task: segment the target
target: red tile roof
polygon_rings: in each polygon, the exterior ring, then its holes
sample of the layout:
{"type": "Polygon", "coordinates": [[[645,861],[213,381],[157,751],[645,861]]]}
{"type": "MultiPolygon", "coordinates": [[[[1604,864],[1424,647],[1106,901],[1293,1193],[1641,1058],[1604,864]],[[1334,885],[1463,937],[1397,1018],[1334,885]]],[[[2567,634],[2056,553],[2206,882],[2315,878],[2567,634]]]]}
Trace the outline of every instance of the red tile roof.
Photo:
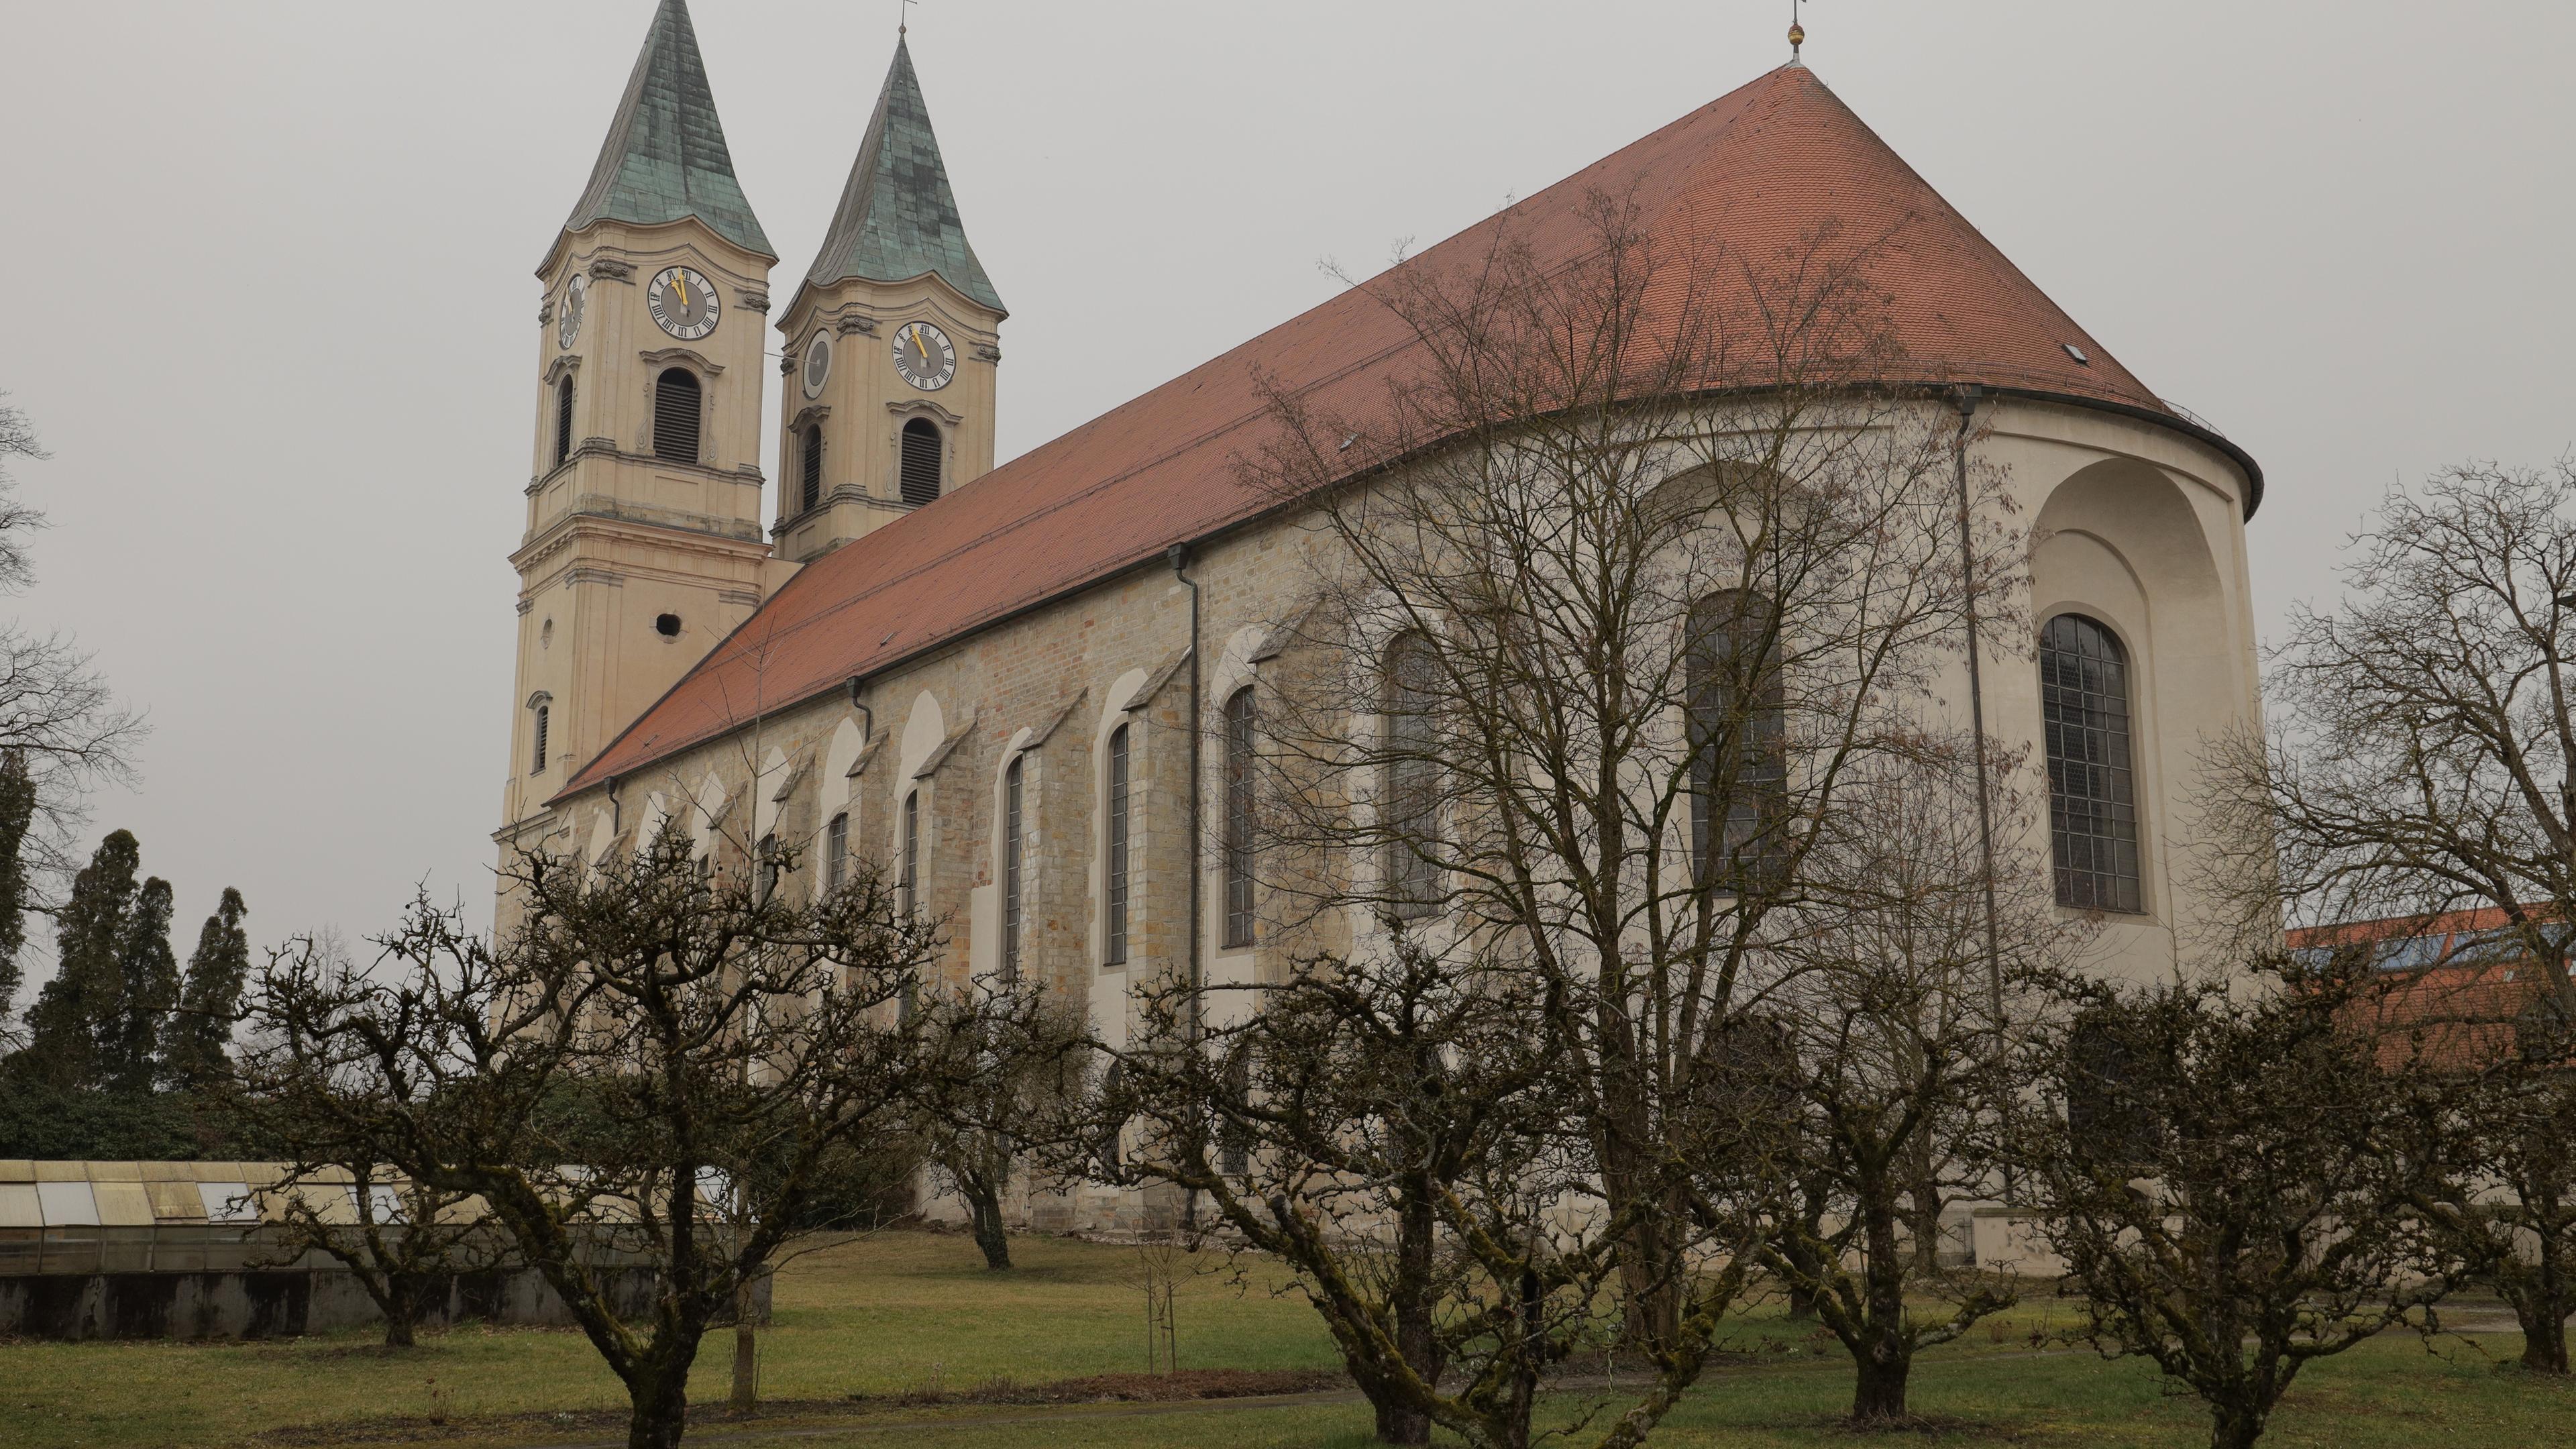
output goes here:
{"type": "MultiPolygon", "coordinates": [[[[1206,536],[1263,510],[1267,501],[1236,478],[1233,460],[1254,454],[1270,423],[1255,385],[1257,373],[1307,391],[1322,413],[1360,413],[1414,349],[1402,323],[1379,302],[1349,291],[806,566],[565,787],[570,795],[1026,608],[1161,556],[1169,545],[1206,536]]],[[[1885,381],[1979,384],[2146,414],[2226,448],[2248,474],[2250,511],[2261,482],[2252,460],[2166,406],[1962,218],[1805,67],[1777,69],[1403,264],[1434,268],[1477,255],[1507,223],[1544,263],[1574,259],[1595,235],[1582,213],[1589,194],[1633,197],[1650,233],[1701,256],[1708,241],[1757,263],[1792,254],[1814,227],[1831,220],[1848,236],[1885,239],[1868,262],[1869,283],[1893,300],[1889,322],[1913,375],[1885,381]]]]}

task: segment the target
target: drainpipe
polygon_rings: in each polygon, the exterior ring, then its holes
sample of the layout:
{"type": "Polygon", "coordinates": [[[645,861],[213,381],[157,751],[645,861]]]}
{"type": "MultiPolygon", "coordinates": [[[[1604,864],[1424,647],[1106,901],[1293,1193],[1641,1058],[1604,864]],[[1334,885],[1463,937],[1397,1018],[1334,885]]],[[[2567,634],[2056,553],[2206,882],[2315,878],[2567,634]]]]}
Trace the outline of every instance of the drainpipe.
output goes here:
{"type": "Polygon", "coordinates": [[[1203,981],[1202,948],[1203,922],[1201,852],[1201,784],[1200,693],[1200,587],[1185,573],[1192,560],[1187,543],[1171,545],[1165,556],[1178,581],[1189,588],[1191,594],[1188,661],[1189,685],[1189,784],[1187,794],[1189,829],[1188,860],[1189,900],[1188,982],[1191,994],[1188,1025],[1189,1039],[1195,1045],[1203,1035],[1203,981]]]}
{"type": "MultiPolygon", "coordinates": [[[[1982,696],[1980,624],[1972,585],[1975,571],[1967,449],[1976,408],[1985,395],[1982,388],[1967,386],[1956,390],[1954,400],[1959,419],[1954,447],[1972,728],[1974,732],[1976,796],[1979,820],[1986,952],[1991,1013],[1998,1029],[1997,1054],[2003,1051],[2004,992],[2000,964],[1989,758],[1982,696]]],[[[2019,1199],[2013,1172],[2007,1166],[2003,1186],[2007,1205],[2019,1199]]]]}
{"type": "Polygon", "coordinates": [[[1972,725],[1975,736],[1975,779],[1979,819],[1986,948],[1991,1008],[2000,1029],[2004,998],[2000,964],[1996,893],[1994,883],[1995,855],[1991,809],[1990,767],[1982,695],[1979,617],[1973,592],[1974,560],[1967,448],[1976,408],[1985,395],[1983,389],[1971,386],[1959,388],[1953,396],[1959,419],[1955,445],[1958,516],[1967,633],[1967,656],[1972,725]]]}
{"type": "MultiPolygon", "coordinates": [[[[1188,724],[1189,753],[1187,876],[1189,889],[1188,952],[1189,1011],[1185,1029],[1190,1050],[1197,1051],[1204,1035],[1201,797],[1202,748],[1200,710],[1200,589],[1185,571],[1192,560],[1188,543],[1175,543],[1165,555],[1178,581],[1190,589],[1188,724]]],[[[1184,1202],[1183,1228],[1195,1230],[1199,1194],[1194,1188],[1184,1202]]]]}
{"type": "Polygon", "coordinates": [[[872,709],[861,700],[864,676],[852,675],[846,685],[849,707],[861,715],[863,724],[862,746],[873,739],[873,720],[872,709]]]}

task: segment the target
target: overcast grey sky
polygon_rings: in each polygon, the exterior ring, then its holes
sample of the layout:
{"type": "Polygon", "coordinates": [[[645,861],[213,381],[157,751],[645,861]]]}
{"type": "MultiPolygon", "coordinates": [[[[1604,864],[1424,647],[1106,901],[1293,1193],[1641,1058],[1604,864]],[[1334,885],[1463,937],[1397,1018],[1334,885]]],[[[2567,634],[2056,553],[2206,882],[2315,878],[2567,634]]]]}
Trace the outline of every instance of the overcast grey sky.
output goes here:
{"type": "MultiPolygon", "coordinates": [[[[92,834],[123,825],[179,892],[181,950],[224,884],[246,891],[255,940],[333,924],[357,937],[388,922],[417,880],[485,912],[510,713],[513,576],[534,405],[535,266],[585,181],[654,0],[9,2],[11,77],[0,91],[0,376],[55,455],[20,470],[27,497],[53,514],[25,617],[74,630],[154,727],[139,789],[97,800],[92,834]]],[[[2150,386],[2210,418],[2265,464],[2270,496],[2250,529],[2267,634],[2289,600],[2331,594],[2336,543],[2389,484],[2471,455],[2539,465],[2574,443],[2575,5],[2232,0],[1815,0],[1806,58],[1845,101],[2150,386]]],[[[1373,271],[1398,241],[1433,242],[1781,63],[1787,0],[1300,0],[1299,4],[926,0],[912,14],[915,59],[971,237],[1008,305],[999,433],[1006,460],[1329,296],[1322,260],[1373,271]]],[[[891,55],[896,0],[694,0],[695,19],[742,182],[792,276],[809,264],[891,55]]]]}

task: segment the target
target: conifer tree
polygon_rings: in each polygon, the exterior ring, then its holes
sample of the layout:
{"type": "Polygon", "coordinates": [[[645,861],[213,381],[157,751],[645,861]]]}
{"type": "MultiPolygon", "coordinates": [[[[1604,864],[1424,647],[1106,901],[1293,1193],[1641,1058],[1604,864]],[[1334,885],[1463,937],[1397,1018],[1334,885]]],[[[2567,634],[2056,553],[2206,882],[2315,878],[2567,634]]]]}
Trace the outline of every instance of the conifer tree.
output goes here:
{"type": "Polygon", "coordinates": [[[36,790],[22,754],[12,751],[0,756],[0,1039],[6,1039],[8,1018],[23,979],[21,957],[26,938],[25,923],[29,877],[24,850],[35,815],[36,790]]]}
{"type": "Polygon", "coordinates": [[[165,1078],[172,1087],[190,1090],[201,1089],[220,1077],[229,1067],[228,1046],[249,971],[248,942],[242,923],[247,908],[239,891],[229,887],[223,892],[217,912],[205,919],[197,946],[188,963],[177,1014],[163,1031],[165,1078]]]}
{"type": "Polygon", "coordinates": [[[163,1059],[163,1035],[180,997],[180,974],[168,934],[174,908],[172,886],[157,875],[144,881],[117,943],[116,959],[119,990],[112,1019],[102,1024],[102,1084],[108,1091],[127,1096],[147,1095],[154,1089],[163,1059]]]}
{"type": "Polygon", "coordinates": [[[118,953],[127,940],[138,897],[139,844],[129,831],[117,830],[104,837],[88,865],[75,876],[69,897],[56,919],[59,967],[56,976],[43,987],[26,1017],[31,1041],[21,1056],[35,1079],[66,1089],[102,1086],[124,984],[118,953]]]}

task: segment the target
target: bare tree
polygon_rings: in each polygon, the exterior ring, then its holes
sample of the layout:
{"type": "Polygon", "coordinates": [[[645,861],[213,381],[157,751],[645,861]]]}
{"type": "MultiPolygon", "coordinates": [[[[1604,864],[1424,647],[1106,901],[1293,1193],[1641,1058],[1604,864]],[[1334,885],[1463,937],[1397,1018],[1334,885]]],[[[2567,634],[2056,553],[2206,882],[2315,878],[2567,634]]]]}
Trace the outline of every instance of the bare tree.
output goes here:
{"type": "MultiPolygon", "coordinates": [[[[146,732],[140,716],[121,708],[85,653],[61,633],[38,633],[14,621],[0,625],[0,754],[11,760],[12,786],[32,793],[28,825],[18,845],[18,869],[11,874],[34,898],[10,906],[46,908],[39,893],[46,884],[66,879],[77,864],[72,847],[90,789],[132,778],[132,756],[146,732]]],[[[44,514],[21,500],[9,465],[13,460],[46,458],[31,422],[21,409],[0,400],[0,593],[18,593],[33,583],[34,570],[25,535],[45,526],[44,514]]],[[[0,997],[0,1017],[10,1004],[0,997]]]]}
{"type": "Polygon", "coordinates": [[[971,1231],[990,1271],[1011,1268],[1004,1204],[1015,1180],[1025,1174],[1043,1178],[1042,1149],[1081,1138],[1082,1068],[1089,1058],[1083,1017],[1035,989],[969,987],[964,995],[925,1002],[924,1043],[933,1066],[922,1075],[932,1089],[922,1100],[916,1129],[923,1157],[967,1207],[971,1231]]]}
{"type": "MultiPolygon", "coordinates": [[[[1382,1442],[1424,1445],[1438,1424],[1481,1446],[1527,1446],[1543,1379],[1573,1354],[1606,1350],[1619,1329],[1615,1306],[1603,1318],[1629,1222],[1607,1205],[1568,1086],[1570,1003],[1556,998],[1562,987],[1510,960],[1425,948],[1400,931],[1384,958],[1306,960],[1248,1011],[1171,981],[1145,995],[1139,1024],[1146,1045],[1120,1055],[1097,1177],[1182,1187],[1221,1230],[1288,1265],[1374,1408],[1382,1442]],[[1191,1039],[1200,1017],[1220,1021],[1191,1039]]],[[[1742,1291],[1751,1261],[1748,1225],[1685,1226],[1682,1242],[1711,1259],[1676,1285],[1692,1330],[1651,1378],[1646,1393],[1605,1424],[1585,1413],[1568,1432],[1617,1446],[1638,1442],[1698,1375],[1715,1321],[1742,1291]]],[[[1694,1143],[1711,1155],[1733,1155],[1739,1145],[1710,1131],[1694,1143]]]]}
{"type": "Polygon", "coordinates": [[[2551,998],[2532,1001],[2500,988],[2501,962],[2520,958],[2473,950],[2468,962],[2425,970],[2387,992],[2377,1012],[2382,1058],[2405,1070],[2414,1089],[2407,1151],[2446,1169],[2419,1187],[2413,1203],[2442,1250],[2460,1260],[2512,1309],[2524,1336],[2523,1367],[2536,1374],[2569,1374],[2567,1322],[2576,1311],[2576,1113],[2576,1049],[2551,998]]]}
{"type": "Polygon", "coordinates": [[[2019,1059],[2039,1095],[2018,1126],[2023,1191],[2084,1304],[2083,1336],[2107,1356],[2144,1354],[2208,1405],[2213,1449],[2248,1449],[2302,1368],[2404,1323],[2427,1330],[2460,1265],[2441,1254],[2411,1204],[2440,1172],[2440,1161],[2407,1151],[2409,1075],[2382,1060],[2369,1001],[2381,988],[2365,961],[2346,956],[2318,970],[2271,960],[2242,980],[2121,989],[2097,983],[2063,982],[2067,1028],[2034,1036],[2019,1059]]]}
{"type": "Polygon", "coordinates": [[[335,1133],[429,1192],[477,1195],[522,1261],[543,1275],[631,1396],[629,1443],[639,1449],[678,1444],[684,1431],[687,1376],[707,1327],[731,1312],[795,1236],[843,1166],[904,1129],[924,1055],[899,1003],[913,990],[933,937],[872,874],[818,900],[796,901],[777,889],[780,872],[736,867],[705,870],[680,830],[668,827],[632,852],[589,863],[525,854],[507,868],[521,923],[494,944],[464,933],[453,913],[417,904],[370,971],[266,974],[253,998],[262,1036],[300,1042],[322,1076],[368,1088],[329,1096],[335,1133]],[[654,1276],[649,1303],[622,1303],[604,1260],[644,1263],[654,1276]]]}
{"type": "MultiPolygon", "coordinates": [[[[1973,743],[1926,737],[1915,760],[1876,762],[1845,791],[1809,864],[1813,903],[1800,907],[1776,954],[1793,969],[1752,1038],[1734,1048],[1740,1073],[1766,1078],[1786,1124],[1778,1156],[1801,1186],[1800,1210],[1782,1214],[1763,1251],[1764,1267],[1846,1347],[1858,1369],[1851,1418],[1859,1424],[1905,1420],[1910,1371],[1920,1350],[1957,1339],[1977,1321],[2014,1303],[2011,1288],[1973,1260],[1943,1260],[1943,1216],[1954,1204],[2003,1196],[1992,1146],[2018,1089],[2009,1040],[2037,1014],[2020,983],[2041,967],[2075,965],[2090,935],[2081,923],[2058,921],[2046,894],[2047,872],[2020,847],[1987,860],[1975,801],[1973,743]]],[[[2001,810],[2008,840],[2028,840],[2027,813],[2007,797],[2001,810]]]]}
{"type": "Polygon", "coordinates": [[[1887,391],[1866,380],[1905,375],[1867,277],[1877,242],[1822,229],[1782,256],[1702,255],[1686,240],[1646,233],[1626,201],[1591,197],[1584,245],[1570,262],[1541,256],[1508,229],[1458,265],[1403,267],[1366,286],[1413,346],[1405,369],[1379,393],[1337,401],[1274,390],[1275,441],[1244,467],[1249,480],[1307,519],[1319,597],[1283,629],[1279,665],[1258,699],[1261,895],[1274,933],[1308,932],[1324,948],[1385,918],[1535,974],[1587,1014],[1569,1029],[1565,1099],[1579,1111],[1609,1213],[1628,1234],[1618,1251],[1631,1343],[1650,1354],[1694,1355],[1686,1248],[1705,1209],[1669,1171],[1673,1129],[1707,1093],[1734,1025],[1780,983],[1779,916],[1809,901],[1808,859],[1856,771],[1914,749],[1938,679],[1961,661],[1973,610],[2008,628],[2020,536],[1994,477],[1962,461],[1963,430],[1947,399],[1887,391]]]}
{"type": "Polygon", "coordinates": [[[2576,912],[2576,462],[2542,472],[2471,463],[2442,471],[2416,495],[2392,491],[2369,529],[2355,538],[2344,604],[2333,612],[2298,611],[2265,685],[2272,740],[2233,740],[2221,749],[2226,784],[2221,838],[2242,842],[2220,874],[2250,891],[2251,916],[2269,912],[2275,884],[2300,917],[2323,924],[2491,907],[2501,910],[2516,944],[2546,974],[2564,1017],[2576,1021],[2576,989],[2567,964],[2576,912]]]}
{"type": "MultiPolygon", "coordinates": [[[[290,1162],[288,1176],[262,1192],[263,1216],[278,1226],[277,1258],[290,1261],[321,1252],[343,1265],[384,1316],[387,1348],[412,1348],[419,1320],[449,1288],[455,1275],[498,1264],[500,1236],[468,1193],[429,1189],[388,1170],[376,1145],[350,1127],[366,1120],[393,1093],[374,1060],[293,1035],[300,1018],[270,1016],[264,1032],[229,1070],[204,1080],[236,1133],[256,1151],[290,1162]]],[[[307,935],[270,949],[260,1000],[265,1006],[310,999],[348,977],[345,953],[334,940],[307,935]]]]}

